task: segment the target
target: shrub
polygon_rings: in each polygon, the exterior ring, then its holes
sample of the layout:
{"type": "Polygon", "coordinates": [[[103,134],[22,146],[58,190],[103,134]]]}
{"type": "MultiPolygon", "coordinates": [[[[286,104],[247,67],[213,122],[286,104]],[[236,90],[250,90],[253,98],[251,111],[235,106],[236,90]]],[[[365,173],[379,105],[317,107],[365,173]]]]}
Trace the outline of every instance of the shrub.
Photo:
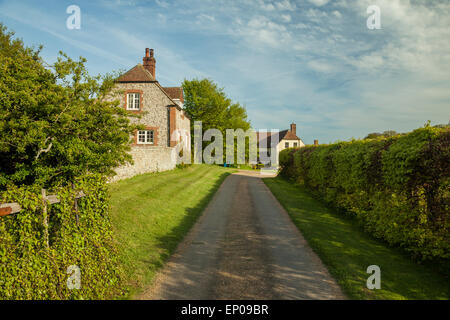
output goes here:
{"type": "Polygon", "coordinates": [[[450,134],[450,129],[425,126],[405,135],[392,136],[338,143],[329,145],[309,146],[295,150],[283,150],[280,154],[281,174],[297,182],[305,185],[313,192],[319,195],[328,203],[357,217],[367,231],[373,235],[386,241],[390,244],[402,247],[419,260],[435,259],[448,261],[450,257],[449,220],[450,134]]]}
{"type": "Polygon", "coordinates": [[[71,186],[61,187],[55,191],[62,202],[48,206],[48,231],[49,247],[46,241],[46,230],[44,226],[43,205],[40,189],[32,186],[11,187],[0,196],[0,203],[18,202],[24,209],[18,213],[0,218],[0,299],[102,299],[120,295],[121,272],[118,268],[117,254],[113,240],[107,205],[107,190],[104,178],[97,176],[78,178],[73,189],[71,186]],[[70,290],[66,284],[68,279],[67,268],[72,265],[79,266],[81,273],[81,288],[70,290]],[[78,199],[78,212],[74,208],[74,194],[81,189],[87,196],[78,199]]]}
{"type": "Polygon", "coordinates": [[[118,106],[120,101],[109,102],[104,98],[110,94],[114,85],[113,76],[93,77],[88,74],[84,58],[74,61],[62,53],[55,64],[48,68],[39,56],[40,51],[25,47],[21,40],[15,39],[0,23],[0,190],[5,190],[8,184],[23,185],[32,185],[36,183],[49,187],[71,181],[76,177],[92,172],[109,175],[114,173],[114,168],[132,161],[129,151],[130,135],[137,127],[130,124],[126,111],[118,106]]]}

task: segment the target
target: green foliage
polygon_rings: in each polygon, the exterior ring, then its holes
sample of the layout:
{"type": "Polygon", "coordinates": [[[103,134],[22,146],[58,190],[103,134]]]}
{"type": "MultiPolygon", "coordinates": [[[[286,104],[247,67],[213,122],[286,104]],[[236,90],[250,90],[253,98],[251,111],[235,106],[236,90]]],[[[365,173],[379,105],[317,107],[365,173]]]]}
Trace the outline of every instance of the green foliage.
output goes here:
{"type": "Polygon", "coordinates": [[[248,122],[245,108],[238,103],[233,103],[226,95],[223,90],[217,86],[214,82],[208,79],[194,79],[190,81],[186,79],[183,83],[184,99],[184,107],[187,113],[190,117],[192,127],[194,121],[202,121],[203,130],[207,130],[212,128],[220,130],[225,135],[225,129],[236,129],[241,128],[244,130],[250,129],[250,123],[248,122]]]}
{"type": "Polygon", "coordinates": [[[13,39],[13,34],[7,32],[5,27],[0,26],[0,190],[5,189],[7,184],[24,185],[40,184],[49,187],[61,184],[83,174],[90,173],[112,174],[114,168],[131,160],[129,151],[130,133],[135,129],[129,123],[125,109],[116,106],[118,102],[109,102],[103,99],[113,88],[113,76],[91,77],[87,72],[84,58],[74,61],[62,53],[53,66],[46,66],[39,56],[40,51],[25,47],[21,40],[13,39]]]}
{"type": "Polygon", "coordinates": [[[49,247],[46,243],[42,199],[40,191],[34,186],[11,187],[0,196],[0,203],[18,202],[24,209],[19,213],[0,218],[0,299],[103,299],[122,294],[120,287],[122,274],[118,267],[117,254],[113,240],[109,215],[107,186],[103,177],[96,175],[76,179],[74,186],[60,187],[55,191],[61,202],[48,207],[48,223],[49,247]],[[69,290],[66,284],[68,279],[67,268],[72,265],[79,266],[81,273],[81,288],[69,290]],[[78,199],[78,212],[74,208],[74,196],[80,189],[88,196],[78,199]]]}
{"type": "MultiPolygon", "coordinates": [[[[193,137],[194,121],[202,121],[202,128],[203,132],[209,129],[218,129],[222,134],[225,146],[226,133],[226,129],[242,129],[245,131],[251,128],[250,123],[247,118],[246,109],[238,103],[234,103],[226,95],[223,90],[217,86],[214,82],[208,79],[194,79],[183,81],[184,101],[184,107],[191,120],[191,133],[193,137]]],[[[246,139],[246,150],[248,151],[248,138],[246,139]]],[[[204,142],[203,148],[210,143],[204,142]]],[[[225,160],[226,153],[224,148],[223,154],[225,160]]],[[[236,140],[235,142],[235,155],[236,153],[236,140]]],[[[248,152],[245,153],[248,160],[248,152]]],[[[191,142],[194,143],[194,138],[191,142]]]]}
{"type": "Polygon", "coordinates": [[[382,132],[384,133],[376,133],[378,132],[368,134],[364,139],[371,139],[380,138],[385,138],[392,137],[398,135],[397,131],[389,130],[387,131],[382,132]]]}
{"type": "Polygon", "coordinates": [[[112,75],[92,77],[87,72],[84,57],[75,62],[62,52],[54,66],[47,66],[39,56],[40,50],[26,47],[0,24],[0,203],[17,202],[24,208],[20,213],[0,218],[0,299],[99,299],[120,295],[121,273],[119,269],[109,220],[106,178],[113,173],[113,168],[132,160],[128,152],[131,132],[136,128],[131,125],[123,108],[118,107],[118,101],[109,102],[105,98],[111,93],[114,83],[112,75]],[[67,267],[77,265],[81,270],[81,290],[69,290],[66,285],[68,276],[67,267]],[[43,186],[57,194],[62,202],[53,205],[45,212],[41,194],[43,186]],[[74,193],[81,189],[88,195],[78,201],[78,212],[74,207],[74,193]]]}
{"type": "Polygon", "coordinates": [[[329,145],[311,146],[294,150],[283,150],[280,155],[281,174],[299,183],[303,184],[330,204],[357,217],[366,230],[376,237],[385,240],[390,244],[402,247],[411,253],[413,257],[421,260],[434,259],[448,263],[450,256],[449,184],[450,170],[450,128],[431,127],[427,125],[408,134],[382,138],[357,140],[329,145]]]}

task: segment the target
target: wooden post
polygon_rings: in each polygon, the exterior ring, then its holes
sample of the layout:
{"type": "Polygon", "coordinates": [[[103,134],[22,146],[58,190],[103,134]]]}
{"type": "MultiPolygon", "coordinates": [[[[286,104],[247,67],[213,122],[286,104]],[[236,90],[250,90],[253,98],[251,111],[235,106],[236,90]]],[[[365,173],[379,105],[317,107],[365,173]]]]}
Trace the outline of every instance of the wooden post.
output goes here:
{"type": "Polygon", "coordinates": [[[49,248],[49,240],[48,221],[48,207],[46,194],[46,190],[44,189],[41,190],[43,205],[43,217],[44,235],[44,239],[47,249],[49,248]]]}

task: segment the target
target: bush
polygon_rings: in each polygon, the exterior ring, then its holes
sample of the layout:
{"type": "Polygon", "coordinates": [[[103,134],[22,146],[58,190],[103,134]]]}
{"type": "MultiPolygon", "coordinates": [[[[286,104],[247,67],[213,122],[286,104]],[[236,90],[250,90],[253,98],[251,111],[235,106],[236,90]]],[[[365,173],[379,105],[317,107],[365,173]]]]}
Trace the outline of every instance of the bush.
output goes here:
{"type": "Polygon", "coordinates": [[[44,63],[39,55],[40,51],[25,47],[21,40],[13,39],[13,34],[6,31],[5,27],[0,24],[0,191],[5,190],[8,184],[23,185],[41,184],[48,188],[72,181],[75,177],[94,172],[109,175],[114,174],[114,168],[132,161],[132,157],[127,153],[130,148],[130,134],[138,127],[130,123],[127,112],[119,106],[119,101],[110,102],[105,99],[112,91],[114,87],[113,75],[91,77],[87,71],[84,57],[77,62],[62,53],[55,64],[49,67],[44,63]]]}
{"type": "Polygon", "coordinates": [[[41,190],[34,186],[11,187],[0,196],[0,203],[18,202],[24,209],[18,213],[0,218],[0,299],[99,299],[110,298],[121,294],[121,271],[117,269],[117,253],[113,241],[107,203],[107,190],[104,178],[97,176],[78,178],[74,186],[61,187],[55,191],[62,202],[48,206],[48,232],[49,246],[47,247],[41,190]],[[81,273],[81,288],[69,290],[67,283],[68,277],[67,268],[72,265],[79,266],[81,273]],[[87,196],[78,199],[78,212],[74,208],[74,194],[81,189],[87,196]]]}
{"type": "Polygon", "coordinates": [[[328,203],[357,217],[366,230],[376,237],[385,240],[390,244],[402,247],[418,259],[425,260],[435,259],[448,261],[450,257],[449,220],[450,128],[439,128],[427,126],[405,135],[336,143],[331,145],[309,146],[303,148],[283,150],[280,154],[281,175],[307,186],[314,193],[321,196],[328,203]]]}

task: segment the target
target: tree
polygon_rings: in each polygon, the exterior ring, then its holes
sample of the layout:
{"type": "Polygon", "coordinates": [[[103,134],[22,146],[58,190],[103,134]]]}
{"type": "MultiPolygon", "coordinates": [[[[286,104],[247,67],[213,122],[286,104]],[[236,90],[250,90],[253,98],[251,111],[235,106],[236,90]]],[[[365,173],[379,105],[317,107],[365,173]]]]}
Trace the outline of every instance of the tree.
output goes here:
{"type": "Polygon", "coordinates": [[[111,176],[115,167],[133,161],[129,153],[130,135],[134,129],[130,124],[125,111],[118,106],[119,101],[109,102],[102,99],[111,92],[114,84],[113,75],[90,77],[85,66],[86,60],[82,57],[76,62],[61,52],[55,64],[49,67],[40,57],[41,47],[37,49],[26,47],[20,39],[14,39],[13,34],[0,24],[0,190],[10,183],[19,185],[36,183],[49,186],[70,181],[75,177],[88,173],[99,173],[111,176]]]}
{"type": "Polygon", "coordinates": [[[202,121],[204,130],[212,128],[221,130],[241,128],[245,130],[250,129],[250,124],[247,118],[246,110],[238,103],[234,103],[227,97],[222,88],[219,88],[212,80],[206,79],[199,80],[195,79],[190,81],[186,79],[183,83],[184,99],[185,97],[184,107],[191,119],[192,127],[194,121],[202,121]]]}
{"type": "MultiPolygon", "coordinates": [[[[248,130],[251,126],[247,118],[247,113],[245,108],[238,103],[234,103],[227,97],[222,88],[220,88],[212,80],[206,79],[194,79],[183,81],[184,101],[184,107],[191,120],[191,132],[193,136],[193,126],[195,121],[202,121],[202,130],[205,131],[209,129],[216,129],[220,130],[224,138],[226,137],[226,129],[239,129],[248,130]]],[[[224,149],[224,158],[226,153],[224,149]]],[[[248,145],[248,141],[245,143],[248,145]]]]}

